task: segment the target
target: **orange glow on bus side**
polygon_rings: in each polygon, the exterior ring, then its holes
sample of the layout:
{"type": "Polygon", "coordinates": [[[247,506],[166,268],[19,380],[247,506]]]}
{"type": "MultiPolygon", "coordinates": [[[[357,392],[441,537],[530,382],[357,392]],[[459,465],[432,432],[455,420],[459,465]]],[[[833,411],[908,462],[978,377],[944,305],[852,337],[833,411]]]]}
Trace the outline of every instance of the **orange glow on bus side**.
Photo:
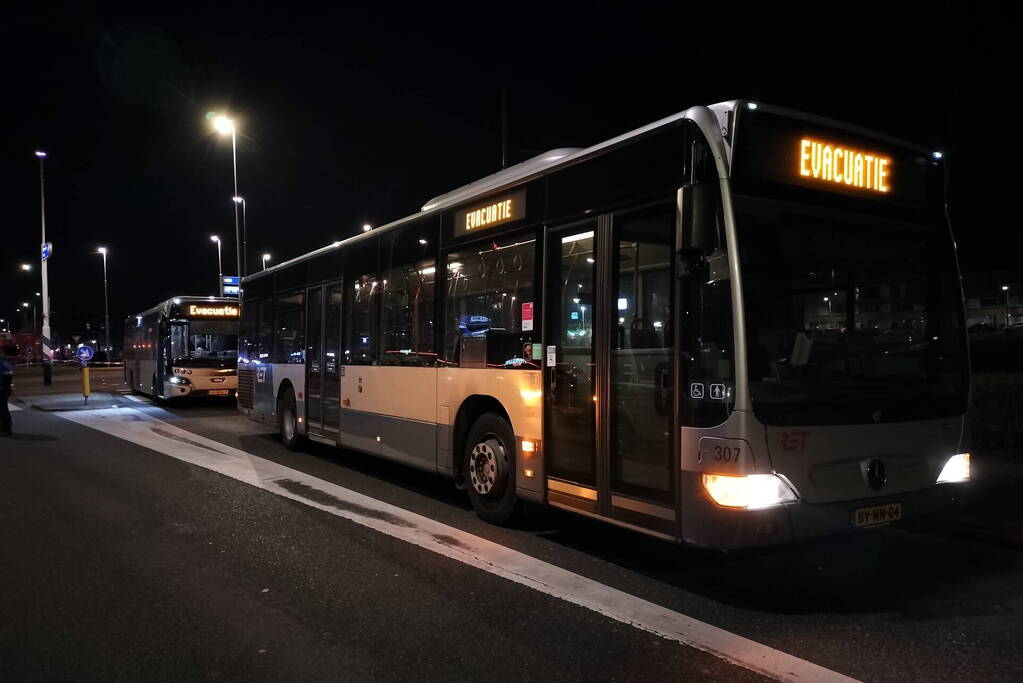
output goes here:
{"type": "Polygon", "coordinates": [[[882,193],[891,192],[891,158],[804,137],[800,140],[799,159],[799,176],[809,179],[882,193]]]}

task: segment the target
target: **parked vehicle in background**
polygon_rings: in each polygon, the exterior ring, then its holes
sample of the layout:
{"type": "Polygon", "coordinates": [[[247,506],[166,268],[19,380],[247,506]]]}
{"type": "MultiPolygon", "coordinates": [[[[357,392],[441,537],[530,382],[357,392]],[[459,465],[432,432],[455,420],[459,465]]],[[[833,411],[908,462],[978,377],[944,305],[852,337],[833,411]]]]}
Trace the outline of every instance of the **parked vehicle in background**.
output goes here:
{"type": "Polygon", "coordinates": [[[167,300],[148,310],[126,319],[123,346],[124,371],[125,381],[133,391],[148,394],[156,400],[189,396],[234,396],[237,388],[237,354],[239,302],[230,298],[182,296],[167,300]]]}

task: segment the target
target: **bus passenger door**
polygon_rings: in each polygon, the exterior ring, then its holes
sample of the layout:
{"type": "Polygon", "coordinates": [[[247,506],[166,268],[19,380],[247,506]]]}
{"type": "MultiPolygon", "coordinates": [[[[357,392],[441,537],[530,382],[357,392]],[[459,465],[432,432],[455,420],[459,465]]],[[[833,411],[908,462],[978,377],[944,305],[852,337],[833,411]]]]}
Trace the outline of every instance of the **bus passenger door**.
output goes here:
{"type": "Polygon", "coordinates": [[[306,394],[305,398],[307,431],[313,434],[321,434],[323,422],[323,286],[309,288],[307,300],[306,355],[306,394]]]}
{"type": "Polygon", "coordinates": [[[545,421],[544,432],[548,497],[551,504],[568,506],[594,514],[598,514],[597,417],[596,386],[597,353],[594,336],[594,301],[597,288],[597,222],[591,220],[549,232],[546,242],[548,270],[547,275],[545,329],[545,421]]]}
{"type": "Polygon", "coordinates": [[[311,434],[327,436],[336,440],[338,430],[340,399],[340,358],[342,285],[338,282],[308,289],[308,298],[306,373],[306,411],[307,429],[311,434]]]}
{"type": "Polygon", "coordinates": [[[325,286],[324,309],[324,323],[322,407],[323,428],[326,434],[336,435],[339,427],[341,351],[341,313],[343,290],[341,282],[335,282],[325,286]]]}
{"type": "Polygon", "coordinates": [[[674,244],[674,203],[608,216],[549,231],[546,242],[547,260],[545,335],[545,406],[544,445],[548,502],[605,518],[668,538],[679,537],[675,447],[673,256],[674,244]]]}

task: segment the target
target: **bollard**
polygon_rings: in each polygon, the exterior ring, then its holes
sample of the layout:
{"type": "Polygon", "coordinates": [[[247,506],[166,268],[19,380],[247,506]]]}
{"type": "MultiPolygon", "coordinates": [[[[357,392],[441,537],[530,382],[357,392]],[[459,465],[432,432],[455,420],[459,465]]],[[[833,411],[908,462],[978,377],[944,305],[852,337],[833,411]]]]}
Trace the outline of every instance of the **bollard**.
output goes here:
{"type": "Polygon", "coordinates": [[[85,404],[87,405],[90,392],[90,371],[87,365],[82,368],[82,375],[83,381],[82,392],[85,404]]]}
{"type": "Polygon", "coordinates": [[[43,362],[43,382],[44,386],[50,386],[52,383],[52,364],[49,362],[43,362]]]}

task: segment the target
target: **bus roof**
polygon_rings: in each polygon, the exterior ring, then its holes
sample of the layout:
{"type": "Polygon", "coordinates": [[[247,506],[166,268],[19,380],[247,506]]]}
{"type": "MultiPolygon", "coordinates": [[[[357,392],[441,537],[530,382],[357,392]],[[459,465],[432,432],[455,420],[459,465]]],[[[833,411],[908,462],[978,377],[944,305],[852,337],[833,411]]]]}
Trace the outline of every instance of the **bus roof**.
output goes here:
{"type": "Polygon", "coordinates": [[[167,311],[171,305],[178,305],[182,303],[195,303],[199,302],[206,303],[211,303],[240,304],[239,299],[235,297],[197,296],[183,295],[185,296],[176,296],[161,302],[150,308],[139,313],[127,316],[127,320],[151,314],[156,312],[167,311]]]}
{"type": "MultiPolygon", "coordinates": [[[[243,282],[266,276],[306,260],[347,246],[430,215],[444,211],[475,198],[514,186],[606,152],[646,136],[689,117],[694,109],[708,109],[721,123],[723,131],[727,129],[729,114],[742,106],[747,105],[790,117],[844,129],[920,151],[927,151],[922,146],[878,132],[843,122],[798,111],[737,98],[704,107],[692,107],[640,127],[586,148],[557,148],[433,198],[424,204],[420,212],[400,218],[369,231],[333,243],[293,258],[243,278],[243,282]]],[[[732,149],[727,145],[729,158],[732,149]]]]}

